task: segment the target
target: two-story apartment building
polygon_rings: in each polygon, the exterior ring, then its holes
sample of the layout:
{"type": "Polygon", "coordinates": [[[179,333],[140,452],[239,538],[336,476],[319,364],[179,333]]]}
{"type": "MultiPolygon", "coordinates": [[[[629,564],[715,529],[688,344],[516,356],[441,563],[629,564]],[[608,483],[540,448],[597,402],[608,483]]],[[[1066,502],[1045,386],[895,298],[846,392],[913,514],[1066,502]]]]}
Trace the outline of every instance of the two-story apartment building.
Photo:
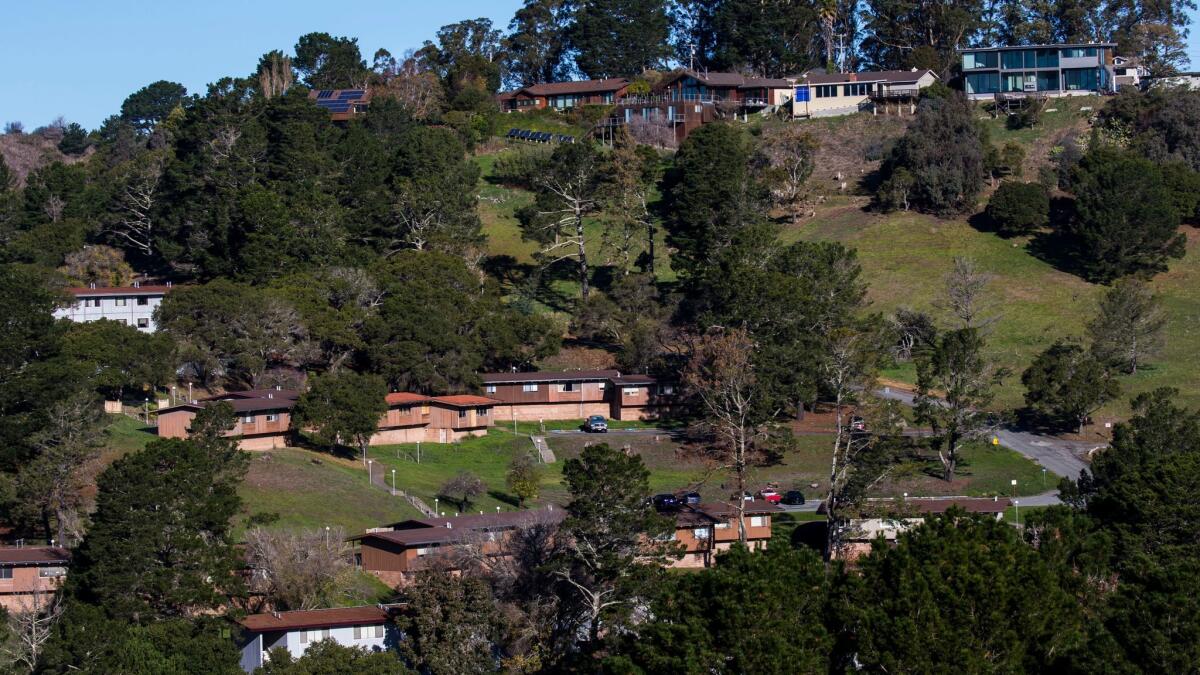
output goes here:
{"type": "Polygon", "coordinates": [[[999,95],[1020,96],[1029,95],[1050,96],[1089,95],[1109,93],[1115,90],[1113,71],[1115,43],[1085,43],[994,47],[961,50],[965,93],[972,99],[987,99],[999,95]]]}
{"type": "Polygon", "coordinates": [[[565,518],[566,511],[553,506],[541,509],[407,520],[372,529],[349,540],[357,545],[356,558],[360,567],[393,587],[410,582],[415,574],[437,564],[450,569],[461,569],[460,560],[467,559],[486,566],[489,561],[511,555],[503,546],[512,532],[540,525],[555,526],[565,518]]]}
{"type": "Polygon", "coordinates": [[[236,425],[227,435],[239,438],[239,447],[245,450],[266,450],[288,446],[291,430],[291,411],[300,395],[298,391],[278,389],[266,389],[231,392],[158,410],[157,436],[168,438],[187,438],[190,434],[190,426],[197,413],[205,407],[218,402],[229,402],[236,416],[236,425]]]}
{"type": "MultiPolygon", "coordinates": [[[[928,516],[945,513],[953,508],[969,513],[1002,520],[1005,511],[1013,505],[1012,500],[997,498],[943,497],[916,497],[902,500],[888,499],[867,499],[862,508],[862,517],[851,519],[842,524],[839,536],[840,545],[833,553],[834,558],[851,562],[870,552],[873,544],[878,540],[892,546],[903,533],[922,524],[928,516]]],[[[818,513],[828,513],[823,502],[818,509],[818,513]]]]}
{"type": "Polygon", "coordinates": [[[70,561],[70,553],[67,549],[56,546],[22,546],[18,547],[0,547],[0,606],[12,613],[44,608],[49,596],[53,594],[64,581],[70,561]],[[47,595],[40,606],[35,597],[39,595],[47,595]]]}
{"type": "Polygon", "coordinates": [[[549,108],[559,110],[567,110],[586,105],[602,105],[611,104],[624,95],[630,83],[627,78],[609,78],[607,79],[544,83],[532,85],[497,95],[496,100],[504,112],[518,112],[528,110],[549,108]]]}
{"type": "Polygon", "coordinates": [[[795,96],[792,101],[791,112],[793,117],[807,117],[811,118],[843,115],[866,111],[876,112],[882,108],[886,112],[894,106],[897,112],[903,111],[906,106],[911,113],[921,90],[935,83],[939,79],[932,70],[911,69],[891,71],[867,71],[852,73],[831,73],[807,72],[797,80],[795,96]]]}
{"type": "Polygon", "coordinates": [[[392,618],[396,608],[389,606],[376,605],[352,607],[278,612],[249,615],[238,621],[242,630],[238,640],[241,650],[240,666],[250,674],[269,661],[268,654],[272,649],[283,648],[294,658],[302,657],[310,646],[321,640],[331,640],[345,647],[355,647],[373,651],[386,651],[395,649],[400,636],[392,618]]]}
{"type": "Polygon", "coordinates": [[[164,285],[144,285],[136,283],[127,287],[77,287],[65,289],[75,299],[73,304],[55,311],[53,316],[77,322],[86,322],[106,319],[120,322],[144,332],[155,332],[154,312],[172,286],[169,282],[164,285]]]}
{"type": "Polygon", "coordinates": [[[486,396],[496,401],[495,414],[500,421],[509,420],[530,421],[583,419],[595,414],[619,420],[653,419],[668,408],[674,395],[674,385],[660,383],[653,377],[646,375],[623,375],[618,369],[489,373],[481,375],[486,396]]]}
{"type": "MultiPolygon", "coordinates": [[[[673,563],[671,567],[707,567],[713,564],[718,553],[726,551],[739,540],[737,512],[733,505],[722,503],[704,503],[682,506],[675,513],[675,540],[684,546],[684,556],[673,563]]],[[[743,516],[747,538],[747,547],[751,550],[759,550],[767,548],[771,535],[772,515],[782,510],[779,506],[759,500],[745,502],[743,516]]]]}
{"type": "Polygon", "coordinates": [[[371,445],[424,442],[441,443],[454,442],[468,437],[485,435],[494,422],[493,407],[498,403],[495,399],[472,395],[428,396],[407,392],[397,392],[386,395],[388,410],[381,419],[378,432],[371,438],[371,445]]]}

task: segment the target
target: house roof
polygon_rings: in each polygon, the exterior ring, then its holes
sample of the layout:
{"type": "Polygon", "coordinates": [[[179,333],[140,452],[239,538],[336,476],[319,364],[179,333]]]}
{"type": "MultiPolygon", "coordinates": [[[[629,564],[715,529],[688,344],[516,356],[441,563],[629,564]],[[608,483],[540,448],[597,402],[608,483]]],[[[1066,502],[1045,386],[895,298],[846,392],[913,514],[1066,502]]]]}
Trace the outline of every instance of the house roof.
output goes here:
{"type": "Polygon", "coordinates": [[[610,378],[614,385],[646,385],[653,384],[657,382],[655,378],[648,375],[635,374],[610,378]]]}
{"type": "Polygon", "coordinates": [[[481,396],[464,394],[462,395],[454,395],[434,397],[433,402],[455,407],[493,406],[501,402],[494,399],[481,396]]]}
{"type": "Polygon", "coordinates": [[[141,285],[137,286],[103,287],[72,287],[65,290],[77,297],[113,296],[162,295],[171,290],[172,286],[168,285],[141,285]]]}
{"type": "MultiPolygon", "coordinates": [[[[693,507],[719,519],[723,519],[735,515],[736,509],[732,504],[712,502],[699,504],[693,507]]],[[[779,512],[783,510],[780,506],[760,499],[745,502],[743,509],[745,515],[765,515],[779,512]]]]}
{"type": "Polygon", "coordinates": [[[158,410],[159,415],[180,410],[190,410],[197,411],[214,403],[224,402],[229,404],[237,414],[278,410],[290,410],[296,405],[299,394],[293,391],[285,390],[261,390],[264,395],[247,397],[241,395],[249,392],[232,392],[215,397],[211,397],[192,403],[184,403],[158,410]]]}
{"type": "Polygon", "coordinates": [[[1003,51],[1033,49],[1054,49],[1075,48],[1100,47],[1115,48],[1118,44],[1109,42],[1103,43],[1070,43],[1048,44],[1014,45],[993,47],[967,48],[961,48],[957,50],[960,52],[970,52],[1003,51]]]}
{"type": "Polygon", "coordinates": [[[294,400],[299,398],[300,392],[294,390],[269,388],[271,389],[261,389],[232,391],[200,399],[202,401],[216,401],[225,400],[262,398],[271,399],[290,399],[294,400]]]}
{"type": "Polygon", "coordinates": [[[547,382],[563,382],[607,380],[621,375],[618,370],[603,370],[546,371],[526,372],[486,373],[481,375],[482,382],[488,384],[547,382]]]}
{"type": "MultiPolygon", "coordinates": [[[[888,499],[867,499],[864,505],[864,510],[881,511],[897,511],[910,510],[923,515],[944,513],[954,506],[969,513],[995,515],[1003,512],[1012,505],[1011,499],[1003,498],[939,497],[910,497],[904,500],[888,499]]],[[[818,508],[818,513],[826,513],[826,505],[824,501],[818,508]]]]}
{"type": "Polygon", "coordinates": [[[361,606],[341,608],[291,611],[248,615],[239,621],[242,626],[253,632],[265,632],[342,627],[358,625],[377,625],[386,623],[389,619],[388,611],[378,606],[361,606]]]}
{"type": "Polygon", "coordinates": [[[430,400],[429,396],[410,392],[393,392],[386,395],[386,402],[390,405],[397,405],[423,403],[430,400]]]}
{"type": "Polygon", "coordinates": [[[66,548],[49,546],[38,546],[36,547],[0,547],[0,565],[8,566],[27,565],[60,565],[68,563],[70,559],[70,553],[66,548]]]}
{"type": "Polygon", "coordinates": [[[685,69],[676,72],[659,83],[656,88],[661,89],[682,77],[689,76],[708,86],[715,87],[758,88],[789,88],[793,85],[787,80],[775,78],[762,78],[727,72],[701,72],[685,69]]]}
{"type": "Polygon", "coordinates": [[[823,73],[811,72],[807,73],[807,78],[800,78],[799,83],[806,81],[813,85],[852,83],[870,83],[883,82],[889,84],[915,83],[927,73],[937,76],[932,70],[920,70],[865,71],[853,73],[823,73]]]}
{"type": "Polygon", "coordinates": [[[361,540],[378,539],[407,547],[458,542],[473,532],[502,530],[529,526],[539,522],[557,523],[565,518],[566,512],[560,508],[528,510],[408,520],[391,524],[392,530],[369,532],[350,539],[361,540]]]}
{"type": "Polygon", "coordinates": [[[524,93],[535,96],[544,96],[577,93],[581,94],[615,92],[628,85],[630,81],[625,78],[610,78],[588,80],[544,83],[527,86],[512,92],[513,96],[524,93]]]}

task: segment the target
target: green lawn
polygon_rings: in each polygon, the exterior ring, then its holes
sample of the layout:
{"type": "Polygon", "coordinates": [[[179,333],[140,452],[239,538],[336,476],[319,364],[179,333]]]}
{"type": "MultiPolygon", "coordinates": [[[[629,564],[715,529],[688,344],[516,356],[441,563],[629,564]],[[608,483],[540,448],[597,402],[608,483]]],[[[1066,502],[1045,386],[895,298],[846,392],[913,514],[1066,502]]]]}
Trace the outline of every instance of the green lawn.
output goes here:
{"type": "Polygon", "coordinates": [[[126,454],[142,449],[152,440],[157,439],[153,427],[149,427],[143,422],[125,415],[113,414],[107,415],[108,423],[105,429],[106,440],[104,454],[110,461],[126,454]]]}
{"type": "Polygon", "coordinates": [[[1055,489],[1061,477],[1048,471],[1044,474],[1040,466],[1016,452],[1007,448],[978,443],[967,447],[958,464],[955,481],[948,483],[941,479],[941,464],[934,455],[923,461],[910,461],[896,468],[889,479],[876,491],[879,496],[899,496],[904,493],[914,496],[937,496],[1010,497],[1014,495],[1012,480],[1017,480],[1015,495],[1020,496],[1040,494],[1055,489]]]}
{"type": "Polygon", "coordinates": [[[250,515],[266,513],[278,514],[279,519],[269,526],[275,528],[306,528],[341,527],[350,535],[368,528],[420,515],[403,500],[368,484],[365,469],[358,463],[307,450],[289,448],[251,454],[250,468],[239,492],[244,502],[241,526],[250,515]]]}

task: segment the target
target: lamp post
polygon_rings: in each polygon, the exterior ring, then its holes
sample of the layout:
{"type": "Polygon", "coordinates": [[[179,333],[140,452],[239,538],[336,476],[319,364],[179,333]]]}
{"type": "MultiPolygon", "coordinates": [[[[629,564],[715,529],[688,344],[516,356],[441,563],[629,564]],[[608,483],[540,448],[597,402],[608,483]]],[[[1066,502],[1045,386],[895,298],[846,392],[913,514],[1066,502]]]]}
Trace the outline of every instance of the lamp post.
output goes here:
{"type": "Polygon", "coordinates": [[[391,472],[392,478],[392,490],[391,492],[392,496],[396,496],[396,489],[395,484],[396,486],[395,478],[396,470],[392,468],[391,472]]]}
{"type": "Polygon", "coordinates": [[[439,505],[438,507],[439,498],[435,497],[435,516],[437,516],[440,514],[439,505]]]}
{"type": "Polygon", "coordinates": [[[1015,512],[1015,520],[1018,527],[1020,526],[1019,513],[1019,500],[1015,499],[1013,501],[1015,512]]]}
{"type": "Polygon", "coordinates": [[[1046,485],[1046,480],[1047,470],[1044,466],[1041,470],[1042,474],[1043,489],[1045,489],[1046,485]]]}
{"type": "Polygon", "coordinates": [[[373,477],[372,473],[373,465],[373,460],[368,458],[367,462],[368,466],[368,475],[369,483],[373,483],[373,477]]]}

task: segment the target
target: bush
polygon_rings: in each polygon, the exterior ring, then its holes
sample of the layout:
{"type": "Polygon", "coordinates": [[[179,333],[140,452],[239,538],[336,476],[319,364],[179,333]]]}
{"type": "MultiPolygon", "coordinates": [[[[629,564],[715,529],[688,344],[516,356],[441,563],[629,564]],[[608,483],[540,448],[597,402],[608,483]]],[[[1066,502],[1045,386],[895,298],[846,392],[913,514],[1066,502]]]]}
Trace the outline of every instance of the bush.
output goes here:
{"type": "Polygon", "coordinates": [[[1050,205],[1049,194],[1045,187],[1037,183],[1027,183],[1012,181],[1007,181],[1002,183],[993,195],[985,211],[999,231],[1007,235],[1019,235],[1032,233],[1048,224],[1050,205]]]}
{"type": "Polygon", "coordinates": [[[494,179],[507,186],[532,189],[531,182],[532,177],[540,166],[544,165],[552,152],[552,148],[548,146],[524,146],[501,153],[494,163],[492,175],[494,179]]]}
{"type": "Polygon", "coordinates": [[[92,143],[86,131],[80,124],[72,122],[63,131],[61,139],[58,144],[58,149],[63,153],[69,155],[82,155],[92,143]]]}

